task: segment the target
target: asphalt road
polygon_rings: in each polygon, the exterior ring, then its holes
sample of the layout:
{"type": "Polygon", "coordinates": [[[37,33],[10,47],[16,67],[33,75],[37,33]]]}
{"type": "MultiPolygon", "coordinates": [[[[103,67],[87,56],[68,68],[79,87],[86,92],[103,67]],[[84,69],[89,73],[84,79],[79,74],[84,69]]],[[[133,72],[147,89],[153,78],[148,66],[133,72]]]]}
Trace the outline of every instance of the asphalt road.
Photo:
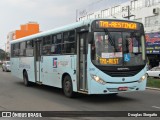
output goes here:
{"type": "MultiPolygon", "coordinates": [[[[10,72],[2,72],[0,69],[0,111],[160,111],[160,91],[150,90],[147,89],[146,91],[138,92],[126,93],[122,93],[114,97],[107,95],[81,95],[76,98],[72,99],[65,97],[60,89],[55,88],[47,86],[40,85],[36,85],[29,87],[25,87],[23,84],[22,80],[13,76],[12,76],[10,72]]],[[[37,120],[45,119],[70,120],[76,119],[81,120],[81,119],[86,120],[95,120],[99,119],[106,120],[106,119],[105,117],[95,118],[97,117],[92,118],[88,117],[80,118],[81,117],[71,118],[64,118],[57,117],[55,118],[38,118],[37,120]]],[[[123,120],[133,119],[135,118],[127,118],[122,117],[118,119],[123,120]]],[[[158,120],[158,118],[139,118],[144,120],[149,119],[158,120]]],[[[111,117],[106,118],[110,120],[114,120],[118,118],[111,117]]],[[[5,120],[11,119],[11,118],[2,118],[5,120]]],[[[14,120],[18,119],[13,118],[12,118],[14,120]]],[[[23,118],[26,119],[28,118],[23,118]]]]}

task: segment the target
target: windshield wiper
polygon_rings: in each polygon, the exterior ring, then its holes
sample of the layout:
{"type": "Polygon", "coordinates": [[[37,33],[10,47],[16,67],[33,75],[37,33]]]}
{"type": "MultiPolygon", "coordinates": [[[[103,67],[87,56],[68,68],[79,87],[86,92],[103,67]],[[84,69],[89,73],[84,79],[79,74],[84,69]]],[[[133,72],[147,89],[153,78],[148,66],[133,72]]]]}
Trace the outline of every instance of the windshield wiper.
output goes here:
{"type": "Polygon", "coordinates": [[[113,45],[114,49],[114,52],[118,51],[116,50],[115,41],[113,41],[113,39],[109,31],[107,30],[109,29],[104,29],[105,34],[108,35],[109,39],[108,39],[112,47],[113,45]]]}

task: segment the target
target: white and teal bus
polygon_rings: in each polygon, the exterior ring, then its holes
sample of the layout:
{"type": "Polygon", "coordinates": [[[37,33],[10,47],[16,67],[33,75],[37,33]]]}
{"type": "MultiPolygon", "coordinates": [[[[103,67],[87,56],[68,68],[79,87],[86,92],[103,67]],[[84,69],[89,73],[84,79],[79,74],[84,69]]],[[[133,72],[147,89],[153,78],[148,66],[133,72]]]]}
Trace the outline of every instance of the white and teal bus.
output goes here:
{"type": "Polygon", "coordinates": [[[77,22],[73,24],[43,32],[33,35],[15,40],[11,42],[11,73],[19,78],[23,79],[25,85],[28,86],[31,82],[55,87],[62,88],[65,95],[71,98],[75,93],[94,94],[115,94],[123,92],[128,92],[145,90],[146,84],[146,61],[145,38],[144,29],[142,23],[132,21],[113,19],[96,19],[92,20],[77,22]]]}

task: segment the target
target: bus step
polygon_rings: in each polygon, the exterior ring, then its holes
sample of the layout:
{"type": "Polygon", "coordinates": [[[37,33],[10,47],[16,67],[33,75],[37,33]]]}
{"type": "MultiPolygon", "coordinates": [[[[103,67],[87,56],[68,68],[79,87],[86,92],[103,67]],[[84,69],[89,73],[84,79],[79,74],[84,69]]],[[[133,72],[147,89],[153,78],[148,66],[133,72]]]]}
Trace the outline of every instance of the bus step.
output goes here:
{"type": "Polygon", "coordinates": [[[36,84],[42,85],[42,82],[38,81],[36,81],[36,84]]]}
{"type": "Polygon", "coordinates": [[[88,94],[88,91],[86,91],[82,90],[84,91],[81,90],[76,91],[79,93],[88,94]]]}

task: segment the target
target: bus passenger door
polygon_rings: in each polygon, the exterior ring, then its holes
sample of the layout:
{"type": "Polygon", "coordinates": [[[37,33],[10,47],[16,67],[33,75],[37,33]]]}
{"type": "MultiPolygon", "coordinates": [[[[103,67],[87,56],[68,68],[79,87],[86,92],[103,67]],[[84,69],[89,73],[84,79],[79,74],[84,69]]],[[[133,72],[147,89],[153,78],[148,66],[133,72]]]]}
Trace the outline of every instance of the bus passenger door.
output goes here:
{"type": "Polygon", "coordinates": [[[35,55],[34,53],[35,59],[35,82],[39,84],[41,84],[41,80],[42,82],[41,78],[42,80],[41,75],[42,70],[41,65],[41,53],[42,41],[35,41],[35,50],[34,48],[35,53],[34,51],[35,55]]]}
{"type": "Polygon", "coordinates": [[[77,69],[78,73],[78,90],[80,91],[87,92],[88,90],[87,75],[87,41],[86,43],[87,39],[87,32],[83,32],[85,33],[79,33],[77,37],[78,37],[78,43],[77,41],[78,45],[77,43],[78,48],[77,50],[78,54],[77,52],[78,58],[77,63],[78,67],[77,65],[78,71],[77,69]]]}

